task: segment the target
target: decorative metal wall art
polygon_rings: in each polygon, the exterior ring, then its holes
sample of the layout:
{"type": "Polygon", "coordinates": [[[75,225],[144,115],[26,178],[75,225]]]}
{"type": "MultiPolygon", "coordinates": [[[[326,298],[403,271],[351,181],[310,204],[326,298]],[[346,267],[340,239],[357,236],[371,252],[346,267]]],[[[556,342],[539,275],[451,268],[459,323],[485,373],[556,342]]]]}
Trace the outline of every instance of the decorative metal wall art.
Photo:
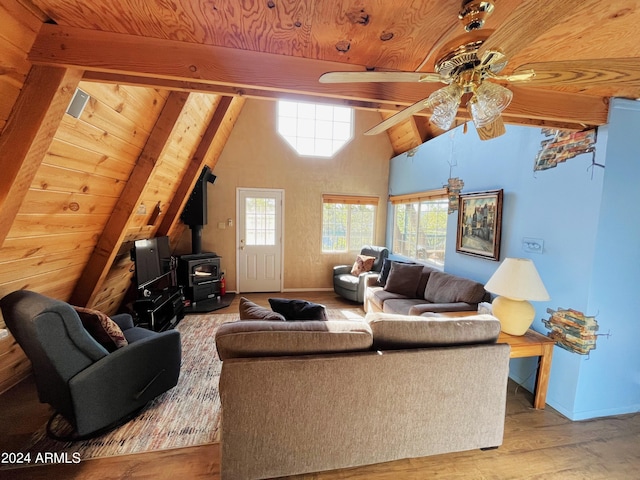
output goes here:
{"type": "Polygon", "coordinates": [[[586,355],[592,350],[596,348],[597,331],[600,329],[594,316],[586,316],[581,312],[571,309],[561,309],[555,310],[548,308],[546,312],[550,314],[550,318],[541,320],[545,326],[550,330],[549,337],[555,340],[557,345],[571,352],[586,355]]]}
{"type": "Polygon", "coordinates": [[[597,130],[593,129],[585,131],[576,132],[564,131],[552,129],[542,129],[542,134],[551,138],[541,141],[541,148],[535,160],[534,171],[540,170],[544,170],[555,167],[560,163],[584,153],[593,153],[592,165],[597,165],[595,162],[595,147],[597,136],[597,130]]]}

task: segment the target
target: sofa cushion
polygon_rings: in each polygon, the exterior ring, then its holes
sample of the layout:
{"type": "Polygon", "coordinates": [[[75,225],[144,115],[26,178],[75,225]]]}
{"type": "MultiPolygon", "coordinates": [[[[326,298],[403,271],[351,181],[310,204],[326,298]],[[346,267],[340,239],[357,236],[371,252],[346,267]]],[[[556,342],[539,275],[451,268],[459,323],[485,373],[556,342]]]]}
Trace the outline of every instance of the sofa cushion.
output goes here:
{"type": "Polygon", "coordinates": [[[120,327],[110,318],[105,314],[99,311],[82,307],[75,306],[73,307],[78,314],[83,325],[89,334],[109,352],[113,352],[119,348],[126,346],[129,343],[120,327]]]}
{"type": "Polygon", "coordinates": [[[352,291],[357,291],[359,287],[360,283],[360,278],[347,273],[348,274],[344,274],[338,275],[334,277],[334,284],[336,284],[341,288],[352,291]]]}
{"type": "Polygon", "coordinates": [[[379,275],[376,283],[380,286],[385,286],[387,280],[389,275],[392,263],[415,264],[415,262],[407,262],[396,260],[392,260],[388,258],[383,259],[383,260],[379,275]]]}
{"type": "Polygon", "coordinates": [[[372,330],[374,339],[374,348],[380,350],[475,344],[495,343],[500,333],[500,321],[495,317],[487,314],[453,318],[445,317],[420,317],[390,314],[376,312],[378,313],[367,313],[365,319],[369,324],[372,330]]]}
{"type": "Polygon", "coordinates": [[[428,301],[434,303],[441,303],[464,302],[475,304],[481,302],[486,292],[483,285],[472,280],[456,276],[442,272],[435,271],[430,274],[424,293],[424,298],[428,301]]]}
{"type": "Polygon", "coordinates": [[[303,300],[278,298],[269,298],[268,300],[273,311],[283,315],[286,320],[327,320],[326,313],[324,305],[314,303],[303,300]]]}
{"type": "Polygon", "coordinates": [[[425,300],[424,299],[408,298],[390,298],[384,301],[382,308],[382,312],[388,313],[404,315],[408,315],[411,308],[417,305],[424,304],[425,300]]]}
{"type": "Polygon", "coordinates": [[[433,313],[454,312],[462,312],[464,316],[474,315],[474,314],[479,313],[473,305],[466,302],[436,303],[432,303],[422,300],[420,304],[413,306],[406,314],[414,316],[419,316],[433,313]]]}
{"type": "Polygon", "coordinates": [[[222,360],[233,358],[276,356],[367,351],[372,347],[373,338],[370,326],[366,322],[349,320],[330,320],[328,321],[280,322],[260,321],[223,323],[217,330],[215,340],[219,356],[222,360]]]}
{"type": "Polygon", "coordinates": [[[286,321],[285,317],[281,314],[264,307],[258,305],[241,296],[239,304],[239,314],[241,320],[263,320],[286,321]]]}
{"type": "Polygon", "coordinates": [[[418,283],[423,270],[423,265],[419,264],[407,264],[395,262],[392,262],[390,269],[389,275],[385,284],[384,290],[410,297],[415,297],[416,295],[418,283]]]}
{"type": "Polygon", "coordinates": [[[439,272],[439,270],[425,265],[421,274],[416,291],[416,297],[423,298],[427,283],[431,273],[435,272],[439,272]]]}
{"type": "Polygon", "coordinates": [[[376,257],[364,255],[358,255],[354,263],[350,272],[354,276],[358,276],[362,273],[370,271],[372,268],[376,257]]]}

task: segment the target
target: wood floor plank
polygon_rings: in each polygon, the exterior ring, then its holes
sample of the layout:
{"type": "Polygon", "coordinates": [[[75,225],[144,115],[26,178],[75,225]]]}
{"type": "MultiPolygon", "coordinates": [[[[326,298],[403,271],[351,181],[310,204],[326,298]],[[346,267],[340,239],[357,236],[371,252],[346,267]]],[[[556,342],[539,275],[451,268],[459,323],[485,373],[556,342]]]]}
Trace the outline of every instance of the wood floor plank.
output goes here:
{"type": "MultiPolygon", "coordinates": [[[[449,480],[483,479],[490,480],[518,479],[563,480],[582,479],[609,480],[637,478],[640,466],[640,414],[623,415],[578,422],[572,422],[549,406],[544,410],[533,410],[531,393],[509,380],[504,442],[499,449],[487,451],[468,451],[339,470],[292,476],[289,480],[420,480],[434,478],[449,480]]],[[[220,449],[218,443],[184,448],[131,455],[83,460],[78,464],[49,465],[0,471],[0,478],[22,480],[83,479],[93,480],[154,479],[220,479],[220,449]]],[[[0,452],[13,451],[26,442],[30,434],[45,422],[50,408],[38,403],[34,381],[30,378],[0,396],[0,452]]],[[[332,292],[288,292],[243,295],[266,308],[270,297],[301,298],[323,304],[330,309],[354,309],[358,305],[339,298],[332,292]]],[[[215,313],[236,313],[241,295],[236,295],[231,305],[215,313]]]]}

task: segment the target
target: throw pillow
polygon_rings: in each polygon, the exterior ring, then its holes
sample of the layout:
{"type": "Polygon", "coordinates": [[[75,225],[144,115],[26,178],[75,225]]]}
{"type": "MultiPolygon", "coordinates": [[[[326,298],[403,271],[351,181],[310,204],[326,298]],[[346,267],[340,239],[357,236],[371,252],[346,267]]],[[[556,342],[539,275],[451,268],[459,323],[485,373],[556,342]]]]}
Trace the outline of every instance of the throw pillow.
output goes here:
{"type": "Polygon", "coordinates": [[[370,271],[373,266],[376,257],[364,255],[358,255],[350,273],[355,276],[359,276],[362,273],[370,271]]]}
{"type": "Polygon", "coordinates": [[[110,318],[105,314],[96,310],[74,306],[73,308],[76,310],[84,327],[90,335],[108,351],[113,352],[119,348],[126,346],[128,342],[119,326],[110,318]]]}
{"type": "Polygon", "coordinates": [[[428,301],[434,303],[441,303],[464,302],[473,304],[478,303],[483,299],[485,292],[483,285],[472,280],[456,276],[442,272],[432,272],[429,277],[425,290],[424,297],[428,301]]]}
{"type": "Polygon", "coordinates": [[[390,270],[392,263],[396,263],[415,264],[414,262],[406,262],[395,260],[391,260],[386,257],[383,261],[379,276],[378,277],[377,284],[384,287],[388,278],[390,270]]]}
{"type": "Polygon", "coordinates": [[[415,297],[418,285],[423,269],[423,265],[419,264],[408,264],[393,262],[391,265],[389,275],[383,290],[403,295],[411,298],[415,297]]]}
{"type": "Polygon", "coordinates": [[[326,313],[324,305],[317,304],[303,300],[276,298],[269,298],[268,300],[273,311],[283,315],[286,320],[327,320],[326,313]]]}
{"type": "Polygon", "coordinates": [[[262,320],[285,321],[285,317],[282,315],[267,308],[258,305],[250,301],[244,297],[240,297],[239,308],[240,320],[262,320]]]}

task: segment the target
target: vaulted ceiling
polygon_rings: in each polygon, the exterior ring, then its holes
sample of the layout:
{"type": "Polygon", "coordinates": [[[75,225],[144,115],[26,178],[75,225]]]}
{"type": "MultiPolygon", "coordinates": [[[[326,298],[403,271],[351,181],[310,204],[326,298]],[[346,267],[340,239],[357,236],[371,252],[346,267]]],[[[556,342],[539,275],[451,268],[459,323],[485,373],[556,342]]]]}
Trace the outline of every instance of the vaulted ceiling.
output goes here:
{"type": "MultiPolygon", "coordinates": [[[[85,79],[262,98],[282,97],[337,101],[360,108],[377,109],[387,116],[426,97],[442,83],[383,83],[319,84],[318,77],[326,71],[390,70],[432,72],[437,59],[456,46],[478,38],[507,53],[509,62],[502,74],[530,64],[540,75],[530,83],[505,84],[513,93],[513,100],[503,115],[505,123],[579,129],[603,124],[607,122],[608,97],[640,98],[640,43],[636,32],[640,21],[640,4],[634,0],[494,0],[495,8],[483,29],[466,33],[458,17],[461,0],[422,1],[412,0],[248,0],[241,1],[219,0],[31,0],[50,20],[41,30],[28,59],[35,64],[78,67],[85,71],[85,79]],[[551,69],[545,74],[541,61],[551,69]],[[551,65],[547,62],[575,62],[551,65]],[[554,85],[561,78],[563,85],[554,85]]],[[[397,154],[443,132],[428,123],[429,111],[425,109],[388,132],[397,154]]],[[[457,124],[469,119],[465,108],[459,110],[457,124]]]]}

